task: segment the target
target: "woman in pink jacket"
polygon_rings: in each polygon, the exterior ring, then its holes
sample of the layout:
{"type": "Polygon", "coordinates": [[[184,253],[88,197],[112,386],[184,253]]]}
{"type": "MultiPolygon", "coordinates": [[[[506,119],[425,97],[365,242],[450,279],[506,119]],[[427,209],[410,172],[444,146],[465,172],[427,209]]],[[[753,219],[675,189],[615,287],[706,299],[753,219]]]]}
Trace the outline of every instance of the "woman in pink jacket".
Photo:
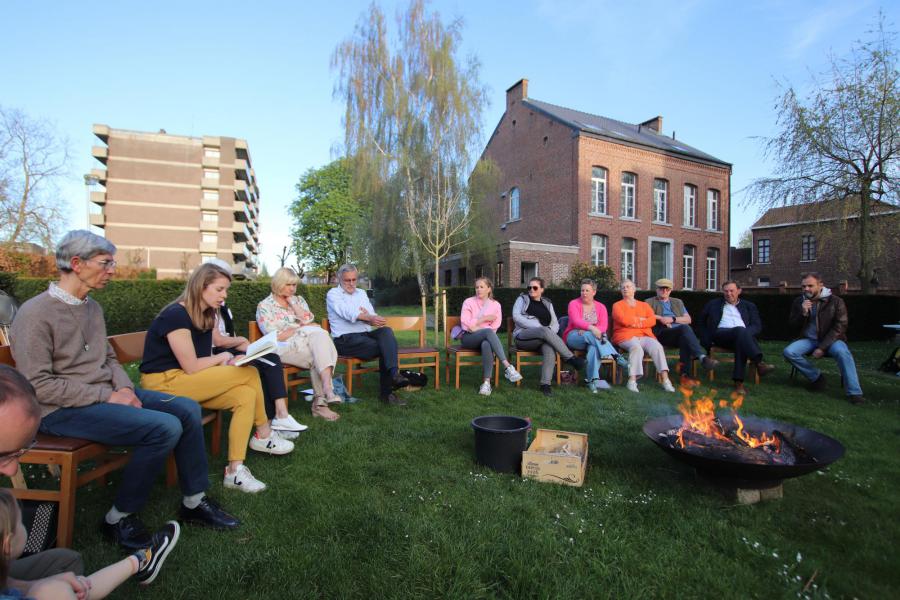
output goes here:
{"type": "MultiPolygon", "coordinates": [[[[582,280],[580,297],[572,300],[568,306],[568,325],[562,337],[570,349],[587,351],[586,381],[591,392],[596,393],[601,389],[608,389],[610,384],[599,378],[600,360],[611,356],[620,363],[620,358],[612,344],[607,340],[608,314],[605,306],[594,299],[596,292],[596,283],[588,278],[582,280]]],[[[622,358],[621,362],[627,365],[622,358]]]]}
{"type": "Polygon", "coordinates": [[[475,280],[475,296],[466,299],[463,304],[460,319],[463,332],[459,339],[463,348],[470,349],[481,349],[484,380],[478,391],[482,395],[489,396],[492,390],[490,383],[495,354],[505,368],[504,375],[511,382],[516,382],[522,379],[521,375],[508,361],[496,332],[502,321],[501,306],[492,296],[492,283],[488,278],[480,277],[475,280]]]}

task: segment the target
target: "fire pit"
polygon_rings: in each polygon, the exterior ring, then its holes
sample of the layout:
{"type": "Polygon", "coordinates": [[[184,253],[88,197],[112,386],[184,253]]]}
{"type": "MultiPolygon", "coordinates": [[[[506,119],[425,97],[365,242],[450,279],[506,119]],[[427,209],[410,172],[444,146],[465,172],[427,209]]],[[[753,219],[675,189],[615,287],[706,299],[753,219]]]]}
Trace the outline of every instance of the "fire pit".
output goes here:
{"type": "Polygon", "coordinates": [[[742,488],[758,489],[778,487],[783,479],[801,476],[825,467],[843,456],[844,448],[840,442],[824,434],[788,423],[753,417],[740,417],[737,411],[742,405],[743,396],[733,395],[731,404],[723,399],[717,402],[708,396],[693,400],[693,389],[681,388],[685,399],[678,408],[681,414],[652,419],[644,424],[643,431],[657,445],[671,455],[697,469],[698,473],[737,490],[739,498],[742,488]]]}

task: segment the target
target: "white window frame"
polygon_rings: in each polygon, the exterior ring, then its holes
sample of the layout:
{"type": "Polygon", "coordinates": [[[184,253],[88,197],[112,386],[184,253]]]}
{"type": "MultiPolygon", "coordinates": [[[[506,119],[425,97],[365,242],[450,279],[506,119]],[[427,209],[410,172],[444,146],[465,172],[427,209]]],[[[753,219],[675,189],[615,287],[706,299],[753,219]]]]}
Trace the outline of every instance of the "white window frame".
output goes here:
{"type": "Polygon", "coordinates": [[[717,291],[719,283],[718,278],[718,263],[720,252],[717,248],[707,248],[706,265],[706,291],[717,291]],[[714,252],[716,256],[710,256],[710,252],[714,252]]]}
{"type": "Polygon", "coordinates": [[[520,219],[520,193],[518,187],[511,187],[509,194],[509,221],[515,221],[520,219]]]}
{"type": "Polygon", "coordinates": [[[591,239],[591,261],[593,265],[598,266],[602,265],[604,266],[608,264],[608,236],[600,234],[592,234],[591,239]]]}
{"type": "Polygon", "coordinates": [[[205,189],[203,192],[203,200],[211,200],[218,201],[220,198],[218,190],[209,190],[205,189]]]}
{"type": "Polygon", "coordinates": [[[209,158],[213,158],[217,159],[220,158],[220,148],[206,147],[204,149],[204,157],[209,158]]]}
{"type": "Polygon", "coordinates": [[[721,217],[720,212],[720,194],[718,190],[710,189],[707,192],[707,230],[712,231],[719,232],[721,223],[720,222],[721,217]]]}
{"type": "Polygon", "coordinates": [[[658,178],[654,179],[654,187],[653,191],[654,197],[654,206],[653,222],[668,224],[668,208],[667,204],[668,190],[668,181],[658,178]]]}
{"type": "Polygon", "coordinates": [[[684,184],[684,191],[683,224],[685,227],[696,228],[697,200],[697,187],[690,184],[684,184]]]}
{"type": "Polygon", "coordinates": [[[528,283],[531,279],[540,277],[539,272],[539,262],[535,261],[522,261],[520,264],[520,275],[521,283],[524,284],[528,283]],[[526,278],[524,270],[526,264],[530,265],[534,265],[534,272],[526,278]]]}
{"type": "Polygon", "coordinates": [[[665,272],[661,277],[669,279],[673,279],[674,257],[674,251],[675,243],[674,239],[648,236],[647,243],[648,252],[647,253],[647,270],[648,284],[647,289],[654,289],[654,280],[652,272],[652,248],[653,242],[662,243],[666,244],[669,249],[666,259],[665,272]]]}
{"type": "Polygon", "coordinates": [[[682,260],[682,273],[683,289],[688,290],[693,290],[695,283],[696,247],[692,245],[685,245],[683,249],[682,260]]]}
{"type": "Polygon", "coordinates": [[[768,238],[761,238],[757,240],[756,255],[757,253],[757,264],[770,264],[771,260],[771,240],[768,238]],[[763,258],[761,250],[764,241],[765,243],[765,248],[766,252],[765,261],[763,258]]]}
{"type": "Polygon", "coordinates": [[[202,210],[201,213],[201,218],[203,223],[212,224],[218,224],[218,211],[212,211],[202,210]]]}
{"type": "Polygon", "coordinates": [[[636,269],[637,240],[634,238],[622,238],[620,253],[620,281],[627,279],[634,281],[636,274],[635,267],[636,269]],[[631,242],[632,248],[627,250],[625,246],[626,241],[631,242]],[[629,275],[625,266],[631,266],[631,272],[629,275]]]}
{"type": "Polygon", "coordinates": [[[620,202],[621,200],[620,214],[621,218],[630,219],[636,219],[636,197],[637,175],[630,172],[623,172],[621,178],[621,187],[620,202]],[[625,177],[632,177],[632,183],[626,183],[625,177]]]}
{"type": "Polygon", "coordinates": [[[203,168],[203,179],[219,180],[219,169],[203,168]]]}
{"type": "Polygon", "coordinates": [[[591,190],[591,205],[590,214],[604,215],[608,214],[607,191],[608,170],[602,167],[592,167],[591,190]]]}

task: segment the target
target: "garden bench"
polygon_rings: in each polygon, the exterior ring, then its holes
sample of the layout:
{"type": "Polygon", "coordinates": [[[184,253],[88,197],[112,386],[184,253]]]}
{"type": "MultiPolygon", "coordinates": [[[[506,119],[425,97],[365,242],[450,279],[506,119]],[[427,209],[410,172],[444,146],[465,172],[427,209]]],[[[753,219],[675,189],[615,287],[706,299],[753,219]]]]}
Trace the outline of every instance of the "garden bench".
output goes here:
{"type": "MultiPolygon", "coordinates": [[[[450,337],[450,333],[455,326],[460,324],[460,317],[455,316],[451,317],[449,315],[446,319],[446,324],[444,333],[445,349],[445,374],[446,382],[449,386],[450,380],[450,372],[451,356],[455,367],[455,389],[459,389],[460,385],[460,368],[463,366],[481,366],[481,350],[463,348],[461,345],[453,345],[454,340],[450,337]]],[[[496,388],[499,384],[499,360],[495,355],[494,360],[494,387],[496,388]]]]}
{"type": "MultiPolygon", "coordinates": [[[[308,374],[308,369],[303,369],[296,366],[283,364],[283,368],[285,387],[289,396],[293,394],[295,400],[297,397],[297,387],[311,382],[309,375],[303,376],[304,372],[308,374]]],[[[256,341],[263,336],[256,320],[252,320],[248,322],[248,338],[251,343],[256,341]]]]}
{"type": "MultiPolygon", "coordinates": [[[[395,331],[414,331],[418,333],[418,347],[398,347],[398,369],[415,369],[434,368],[434,389],[439,389],[440,378],[439,371],[440,352],[437,348],[425,346],[426,326],[426,317],[422,316],[395,316],[383,317],[387,320],[385,326],[389,327],[395,331]]],[[[338,361],[346,366],[346,379],[345,384],[348,394],[353,395],[353,380],[356,375],[378,371],[377,359],[364,359],[347,356],[339,356],[338,361]]],[[[329,324],[327,319],[323,319],[322,325],[325,330],[330,332],[329,324]]]]}

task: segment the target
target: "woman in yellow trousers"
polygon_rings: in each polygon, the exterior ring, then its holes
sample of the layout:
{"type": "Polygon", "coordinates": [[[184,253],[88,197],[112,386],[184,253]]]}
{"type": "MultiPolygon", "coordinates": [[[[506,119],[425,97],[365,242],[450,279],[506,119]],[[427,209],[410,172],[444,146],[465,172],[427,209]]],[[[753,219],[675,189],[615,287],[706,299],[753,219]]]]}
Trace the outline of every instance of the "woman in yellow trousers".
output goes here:
{"type": "Polygon", "coordinates": [[[263,391],[257,370],[251,366],[233,366],[234,356],[229,351],[212,355],[212,334],[216,311],[225,301],[232,276],[216,264],[206,263],[195,269],[182,294],[172,303],[164,308],[154,320],[147,333],[141,368],[141,387],[192,398],[205,408],[213,410],[229,409],[233,413],[229,429],[228,465],[225,470],[224,487],[254,493],[265,489],[266,485],[254,477],[244,463],[248,439],[255,425],[256,431],[248,444],[251,449],[265,453],[278,455],[290,453],[295,446],[289,441],[281,438],[271,428],[265,412],[263,391]]]}

